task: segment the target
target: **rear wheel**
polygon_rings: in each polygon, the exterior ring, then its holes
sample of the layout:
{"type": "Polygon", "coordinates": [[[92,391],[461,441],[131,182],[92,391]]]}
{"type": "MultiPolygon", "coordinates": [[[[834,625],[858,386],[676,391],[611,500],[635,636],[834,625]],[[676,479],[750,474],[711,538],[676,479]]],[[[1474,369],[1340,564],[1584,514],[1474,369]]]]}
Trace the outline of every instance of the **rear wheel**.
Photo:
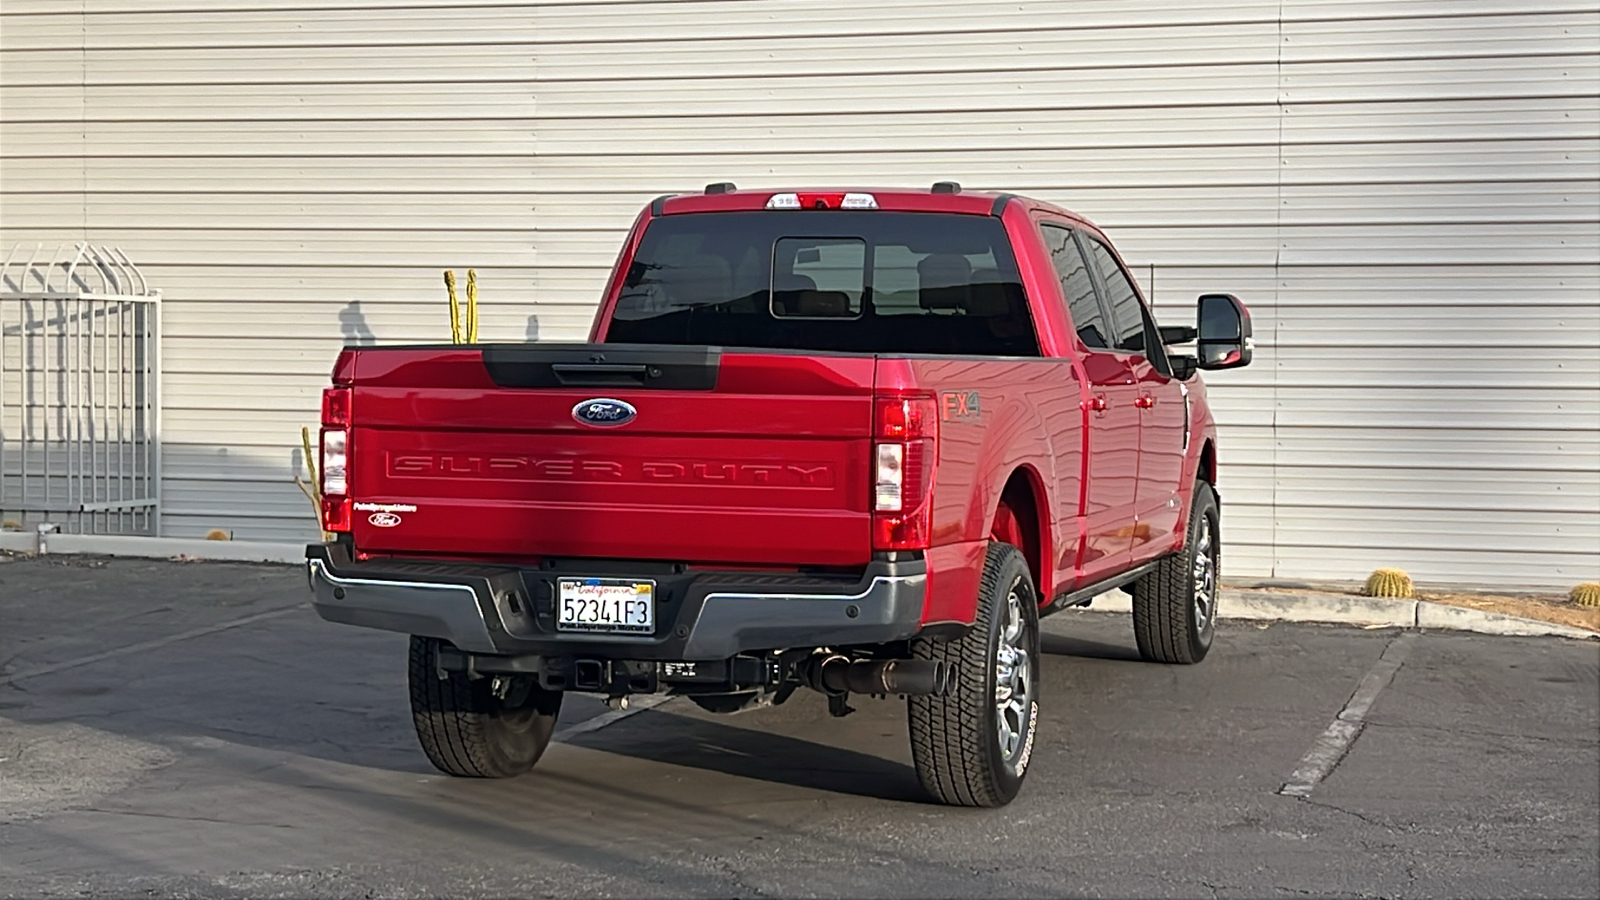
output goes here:
{"type": "Polygon", "coordinates": [[[439,638],[411,637],[409,661],[410,698],[415,729],[423,750],[434,766],[447,774],[465,777],[506,778],[529,772],[548,746],[561,705],[562,692],[543,690],[531,676],[504,676],[469,679],[465,672],[442,672],[438,667],[439,638]]]}
{"type": "Polygon", "coordinates": [[[914,766],[924,787],[938,801],[958,806],[999,807],[1011,801],[1019,791],[1032,755],[1038,715],[1039,673],[1039,642],[1037,596],[1023,553],[1011,545],[994,542],[988,548],[980,589],[977,623],[962,639],[942,642],[919,638],[912,644],[915,658],[941,660],[957,669],[955,688],[945,696],[912,696],[907,704],[914,766]]]}
{"type": "Polygon", "coordinates": [[[1156,567],[1133,584],[1131,593],[1135,637],[1141,657],[1150,661],[1178,664],[1196,664],[1206,656],[1212,644],[1216,621],[1220,563],[1219,509],[1212,487],[1202,480],[1195,484],[1186,543],[1183,552],[1158,561],[1156,567]]]}

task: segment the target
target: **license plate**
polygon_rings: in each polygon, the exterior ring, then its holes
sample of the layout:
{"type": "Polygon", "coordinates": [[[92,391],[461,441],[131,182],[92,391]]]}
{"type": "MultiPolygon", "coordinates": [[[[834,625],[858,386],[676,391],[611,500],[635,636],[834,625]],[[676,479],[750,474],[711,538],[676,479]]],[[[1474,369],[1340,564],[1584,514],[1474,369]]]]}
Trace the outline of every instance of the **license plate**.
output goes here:
{"type": "Polygon", "coordinates": [[[654,582],[617,579],[587,578],[566,578],[558,580],[557,630],[606,633],[652,634],[655,629],[654,582]]]}

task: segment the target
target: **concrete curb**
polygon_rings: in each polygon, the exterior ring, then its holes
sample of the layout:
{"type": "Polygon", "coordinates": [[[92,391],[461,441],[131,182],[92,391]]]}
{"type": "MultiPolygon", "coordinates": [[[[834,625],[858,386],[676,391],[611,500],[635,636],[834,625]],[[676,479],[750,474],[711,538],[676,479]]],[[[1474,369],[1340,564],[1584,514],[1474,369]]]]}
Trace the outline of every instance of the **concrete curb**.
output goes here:
{"type": "Polygon", "coordinates": [[[304,562],[306,543],[287,543],[244,541],[210,541],[198,539],[141,537],[137,536],[11,533],[0,534],[0,551],[45,555],[88,554],[163,559],[181,558],[199,560],[298,564],[304,562]]]}
{"type": "MultiPolygon", "coordinates": [[[[1600,634],[1571,626],[1424,601],[1364,597],[1320,592],[1294,593],[1223,589],[1220,616],[1225,619],[1305,622],[1466,631],[1487,634],[1521,636],[1555,636],[1580,639],[1600,639],[1600,634]]],[[[1091,611],[1131,613],[1131,597],[1119,590],[1097,596],[1090,607],[1091,611]]]]}
{"type": "Polygon", "coordinates": [[[20,532],[0,532],[0,551],[15,553],[31,554],[37,552],[37,539],[33,534],[20,532]]]}
{"type": "Polygon", "coordinates": [[[1600,639],[1600,634],[1583,629],[1531,619],[1423,601],[1417,603],[1417,627],[1424,628],[1463,630],[1491,634],[1522,636],[1557,636],[1581,639],[1600,639]]]}

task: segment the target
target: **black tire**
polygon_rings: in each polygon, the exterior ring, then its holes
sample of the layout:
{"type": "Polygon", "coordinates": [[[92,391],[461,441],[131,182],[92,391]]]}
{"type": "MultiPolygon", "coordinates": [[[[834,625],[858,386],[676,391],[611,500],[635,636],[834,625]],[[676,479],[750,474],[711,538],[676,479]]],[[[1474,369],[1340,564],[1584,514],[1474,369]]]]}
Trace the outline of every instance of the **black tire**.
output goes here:
{"type": "Polygon", "coordinates": [[[1037,728],[1040,665],[1037,593],[1022,552],[1008,544],[990,543],[979,589],[977,621],[971,631],[959,640],[941,642],[918,638],[911,644],[915,658],[940,660],[957,668],[955,688],[946,696],[912,696],[907,707],[914,766],[924,788],[939,802],[955,806],[998,807],[1010,802],[1019,792],[1031,758],[1037,728]],[[1000,696],[997,691],[1000,645],[1009,633],[1015,635],[1005,643],[1022,651],[1014,680],[1025,689],[1025,697],[1016,698],[1014,688],[1006,699],[1009,709],[1003,716],[1015,735],[1009,749],[1002,746],[1000,696]]]}
{"type": "Polygon", "coordinates": [[[1220,533],[1219,508],[1211,485],[1196,481],[1184,551],[1161,560],[1154,569],[1134,583],[1131,590],[1134,631],[1139,652],[1144,660],[1172,664],[1195,664],[1205,658],[1212,644],[1216,622],[1220,557],[1220,533]]]}
{"type": "Polygon", "coordinates": [[[507,778],[528,772],[549,745],[561,704],[562,692],[543,690],[531,676],[503,676],[511,679],[502,698],[495,696],[495,677],[468,678],[464,672],[445,672],[442,679],[437,664],[440,639],[412,636],[409,655],[409,686],[414,725],[423,751],[435,767],[448,774],[462,777],[507,778]]]}

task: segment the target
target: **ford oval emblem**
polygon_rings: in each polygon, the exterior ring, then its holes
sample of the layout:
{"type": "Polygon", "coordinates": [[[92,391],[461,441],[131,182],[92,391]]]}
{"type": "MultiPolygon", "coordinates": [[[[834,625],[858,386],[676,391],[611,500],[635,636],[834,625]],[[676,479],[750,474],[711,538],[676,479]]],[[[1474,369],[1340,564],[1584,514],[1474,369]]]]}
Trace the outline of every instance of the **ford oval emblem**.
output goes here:
{"type": "Polygon", "coordinates": [[[632,421],[637,415],[636,407],[625,401],[608,398],[596,398],[583,401],[573,407],[572,414],[575,420],[583,424],[599,426],[619,426],[632,421]]]}
{"type": "Polygon", "coordinates": [[[401,516],[393,513],[385,512],[372,513],[368,518],[369,523],[376,527],[385,528],[390,528],[395,527],[401,524],[402,520],[401,516]]]}

